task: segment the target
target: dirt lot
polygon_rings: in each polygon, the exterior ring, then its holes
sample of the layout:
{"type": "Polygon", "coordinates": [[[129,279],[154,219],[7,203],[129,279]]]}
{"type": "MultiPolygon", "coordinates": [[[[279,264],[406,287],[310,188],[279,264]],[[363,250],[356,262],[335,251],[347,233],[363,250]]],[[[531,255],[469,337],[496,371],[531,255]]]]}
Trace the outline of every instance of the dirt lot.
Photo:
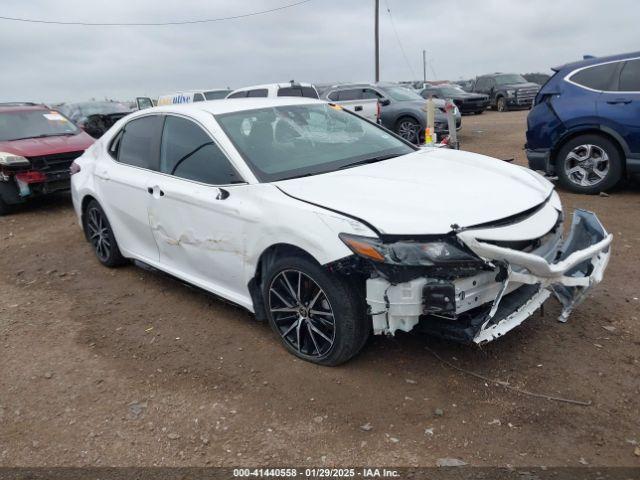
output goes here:
{"type": "MultiPolygon", "coordinates": [[[[107,465],[147,466],[232,465],[362,465],[429,466],[442,457],[454,457],[474,465],[640,465],[635,443],[640,441],[640,186],[622,186],[608,197],[587,197],[560,192],[567,210],[578,207],[594,210],[615,237],[613,255],[605,280],[565,324],[557,323],[558,305],[550,300],[544,317],[537,314],[510,335],[481,349],[448,343],[424,336],[401,335],[393,339],[374,338],[358,358],[339,368],[320,368],[296,359],[282,349],[266,325],[255,322],[249,314],[161,275],[130,266],[111,271],[99,265],[76,224],[69,198],[65,196],[34,204],[0,221],[0,466],[107,465]],[[580,406],[521,395],[455,370],[437,360],[426,347],[453,364],[529,391],[592,402],[591,406],[580,406]]],[[[526,112],[489,113],[463,118],[462,148],[525,164],[523,146],[526,112]]]]}

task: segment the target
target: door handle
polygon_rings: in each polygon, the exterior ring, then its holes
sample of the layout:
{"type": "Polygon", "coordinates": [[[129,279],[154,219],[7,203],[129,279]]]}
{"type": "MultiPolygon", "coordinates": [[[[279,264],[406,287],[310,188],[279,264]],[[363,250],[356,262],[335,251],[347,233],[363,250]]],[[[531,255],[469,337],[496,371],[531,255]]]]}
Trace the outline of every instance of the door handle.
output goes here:
{"type": "Polygon", "coordinates": [[[153,195],[156,188],[158,191],[159,196],[164,196],[165,194],[163,190],[162,190],[158,187],[147,187],[147,192],[152,195],[153,195]]]}
{"type": "Polygon", "coordinates": [[[359,105],[354,107],[354,111],[362,111],[363,109],[363,107],[359,105]]]}
{"type": "Polygon", "coordinates": [[[614,104],[629,104],[633,101],[631,99],[617,98],[619,99],[609,100],[605,103],[613,105],[614,104]]]}

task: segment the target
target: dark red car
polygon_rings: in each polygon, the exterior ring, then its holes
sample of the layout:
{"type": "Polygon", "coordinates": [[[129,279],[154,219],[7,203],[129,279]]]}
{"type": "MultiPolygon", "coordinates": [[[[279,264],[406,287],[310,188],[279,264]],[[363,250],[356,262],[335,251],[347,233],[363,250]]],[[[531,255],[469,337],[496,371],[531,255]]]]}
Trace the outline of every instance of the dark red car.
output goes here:
{"type": "Polygon", "coordinates": [[[25,202],[32,197],[70,189],[70,167],[74,159],[80,156],[96,140],[77,127],[63,115],[42,105],[24,104],[0,105],[0,215],[7,213],[13,205],[25,202]]]}

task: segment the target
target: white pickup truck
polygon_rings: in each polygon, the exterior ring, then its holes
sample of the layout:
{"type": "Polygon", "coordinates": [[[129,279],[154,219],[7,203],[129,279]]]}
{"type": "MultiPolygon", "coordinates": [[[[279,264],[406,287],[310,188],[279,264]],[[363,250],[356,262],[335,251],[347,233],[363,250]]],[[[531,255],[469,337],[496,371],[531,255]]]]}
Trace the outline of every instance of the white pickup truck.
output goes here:
{"type": "Polygon", "coordinates": [[[372,122],[379,123],[380,115],[380,107],[378,98],[366,98],[367,96],[364,88],[357,88],[345,90],[338,90],[332,93],[331,98],[326,98],[326,93],[334,89],[329,88],[322,97],[331,102],[357,114],[362,117],[372,122]]]}

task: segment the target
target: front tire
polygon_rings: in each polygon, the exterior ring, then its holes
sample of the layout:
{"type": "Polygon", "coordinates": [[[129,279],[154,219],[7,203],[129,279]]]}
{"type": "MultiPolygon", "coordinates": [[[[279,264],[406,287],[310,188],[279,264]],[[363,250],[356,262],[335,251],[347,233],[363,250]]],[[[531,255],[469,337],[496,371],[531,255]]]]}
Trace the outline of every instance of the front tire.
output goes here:
{"type": "Polygon", "coordinates": [[[91,200],[85,209],[83,216],[83,225],[86,237],[92,245],[97,258],[104,265],[110,268],[117,267],[128,262],[122,255],[120,251],[114,234],[111,226],[104,211],[97,201],[91,200]]]}
{"type": "Polygon", "coordinates": [[[335,366],[345,362],[357,354],[365,344],[370,332],[370,324],[367,319],[364,307],[364,298],[358,294],[358,289],[342,277],[331,274],[315,262],[302,257],[292,256],[276,260],[265,277],[263,283],[263,296],[270,325],[287,350],[301,359],[325,366],[335,366]]]}
{"type": "Polygon", "coordinates": [[[497,100],[496,104],[496,108],[498,112],[504,112],[508,111],[508,107],[507,103],[506,98],[501,96],[497,100]]]}
{"type": "Polygon", "coordinates": [[[576,193],[589,194],[596,194],[614,187],[622,177],[623,171],[621,154],[613,142],[602,136],[593,134],[586,134],[572,139],[562,146],[556,156],[555,166],[560,184],[565,188],[576,193]]]}
{"type": "Polygon", "coordinates": [[[418,121],[411,117],[401,117],[396,123],[395,129],[395,133],[406,140],[415,144],[419,144],[419,139],[420,131],[421,127],[418,121]]]}

